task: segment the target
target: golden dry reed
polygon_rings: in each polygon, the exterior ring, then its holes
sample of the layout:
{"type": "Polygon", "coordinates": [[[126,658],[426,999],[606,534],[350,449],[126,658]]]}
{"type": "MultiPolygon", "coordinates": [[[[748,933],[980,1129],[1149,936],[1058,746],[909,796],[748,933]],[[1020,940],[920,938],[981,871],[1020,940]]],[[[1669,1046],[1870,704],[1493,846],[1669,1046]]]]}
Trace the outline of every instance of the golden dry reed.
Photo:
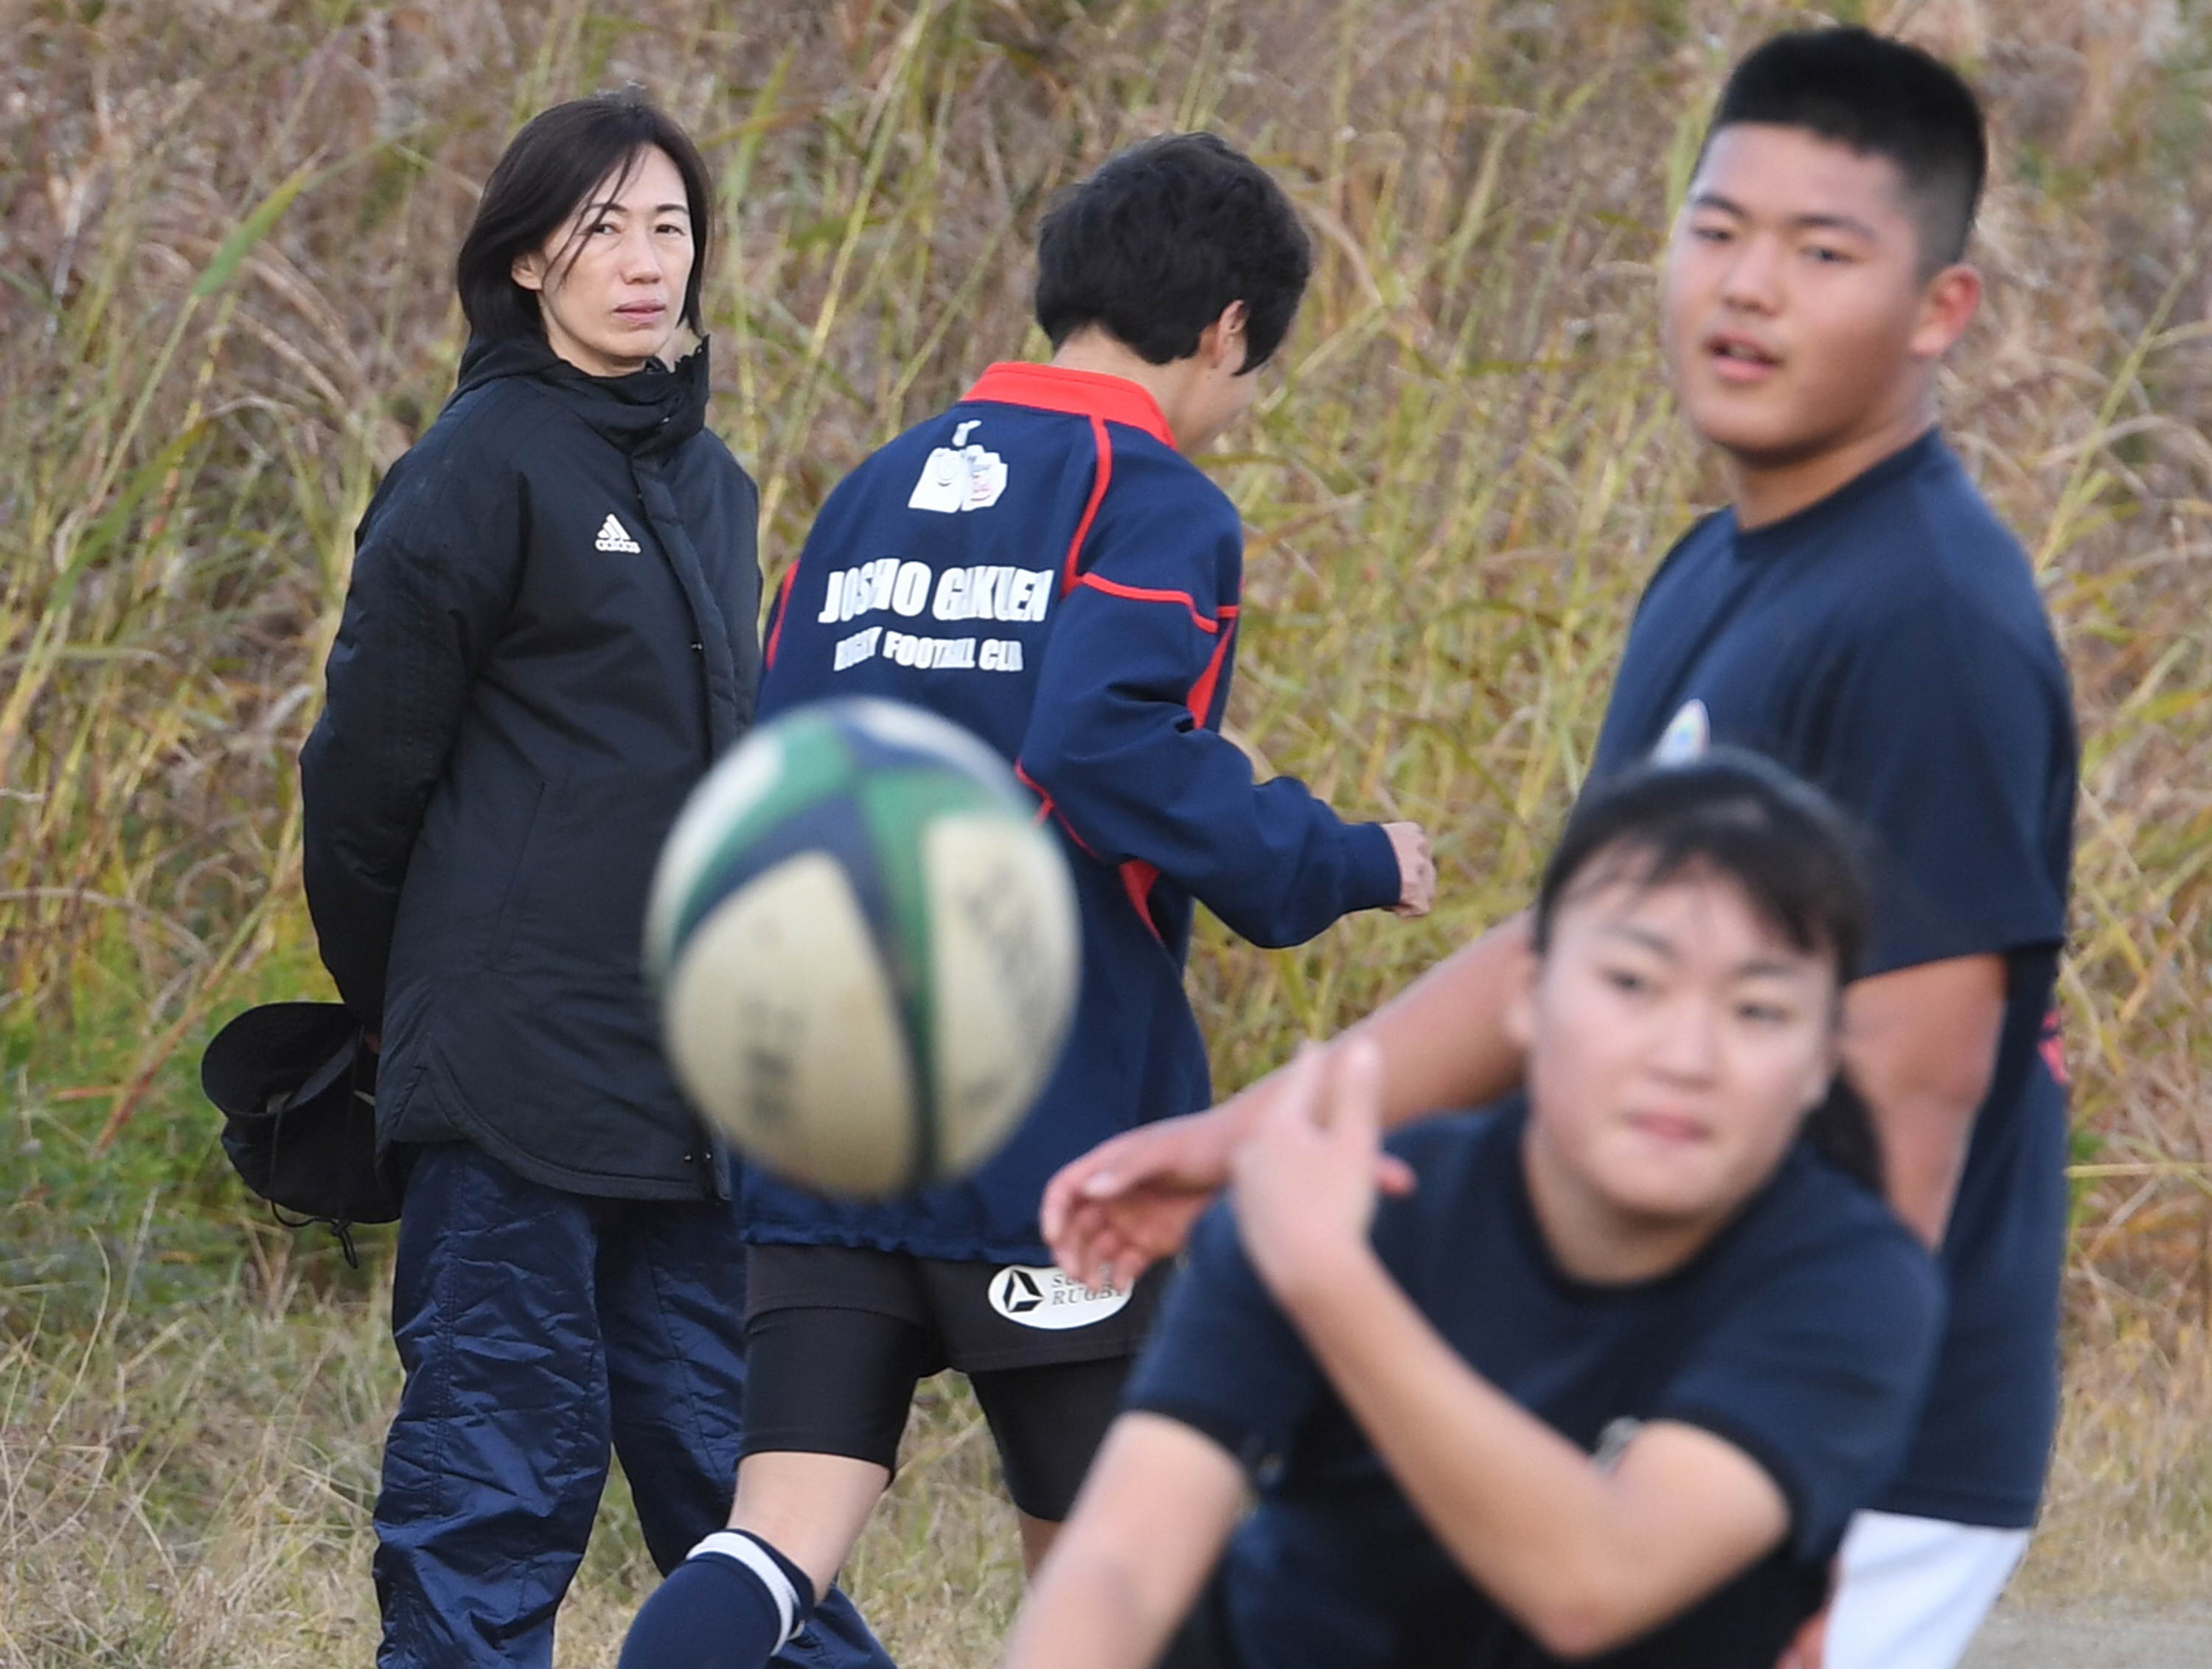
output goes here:
{"type": "MultiPolygon", "coordinates": [[[[2075,677],[2087,738],[2076,909],[2063,992],[2080,1131],[2068,1418],[2031,1592],[2151,1593],[2197,1583],[2212,1542],[2212,1211],[2204,986],[2212,883],[2212,324],[2207,324],[2212,10],[2194,0],[1887,0],[1815,9],[1730,0],[871,0],[521,4],[488,0],[0,0],[0,1664],[216,1665],[365,1660],[373,1631],[366,1527],[378,1433],[397,1387],[374,1288],[257,1218],[224,1179],[188,1062],[214,1023],[245,1000],[319,992],[299,894],[295,770],[366,495],[447,391],[461,341],[447,267],[478,181],[518,121],[557,97],[641,82],[703,137],[730,219],[708,284],[720,427],[762,482],[770,569],[788,561],[826,488],[868,448],[952,397],[986,360],[1038,351],[1026,312],[1029,236],[1049,194],[1119,145],[1165,128],[1215,127],[1277,168],[1319,235],[1316,282],[1258,411],[1212,464],[1250,526],[1250,602],[1231,729],[1266,768],[1299,773],[1340,804],[1419,819],[1438,832],[1441,907],[1419,927],[1368,919],[1272,956],[1203,933],[1194,975],[1225,1085],[1349,1018],[1478,926],[1517,905],[1582,774],[1632,598],[1671,537],[1719,494],[1717,472],[1670,411],[1652,346],[1655,266],[1707,105],[1731,57],[1773,27],[1832,15],[1897,28],[1965,62],[1993,100],[1999,165],[1978,246],[1990,302],[1942,390],[1952,439],[2033,552],[2075,677]]],[[[939,1387],[913,1434],[914,1463],[849,1575],[907,1664],[982,1664],[1018,1587],[987,1444],[961,1395],[939,1387]]],[[[649,1575],[617,1492],[568,1616],[563,1662],[605,1662],[649,1575]]]]}

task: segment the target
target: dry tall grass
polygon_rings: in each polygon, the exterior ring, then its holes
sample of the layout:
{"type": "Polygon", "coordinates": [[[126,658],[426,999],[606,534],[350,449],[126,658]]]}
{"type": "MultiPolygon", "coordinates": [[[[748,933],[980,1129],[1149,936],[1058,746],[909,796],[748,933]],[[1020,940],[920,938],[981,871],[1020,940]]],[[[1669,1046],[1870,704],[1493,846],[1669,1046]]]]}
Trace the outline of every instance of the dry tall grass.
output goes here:
{"type": "MultiPolygon", "coordinates": [[[[395,1387],[373,1285],[249,1226],[179,1064],[228,1007],[312,980],[297,891],[294,774],[357,514],[377,474],[436,410],[460,345],[444,268],[488,165],[518,119],[555,97],[635,78],[705,137],[733,221],[708,288],[724,430],[763,482],[770,564],[787,561],[829,483],[871,446],[951,397],[985,359],[1028,352],[1026,241],[1042,200],[1117,144],[1167,126],[1215,125],[1278,167],[1322,237],[1315,291],[1261,411],[1213,465],[1251,524],[1253,602],[1233,725],[1270,765],[1439,830],[1446,903],[1429,924],[1355,923],[1305,951],[1266,956],[1207,938],[1195,974],[1224,1083],[1343,1020],[1522,893],[1584,762],[1630,599],[1667,541],[1717,488],[1660,391],[1651,341],[1653,266],[1706,100],[1741,46],[1810,9],[1730,0],[840,0],[835,4],[352,0],[0,0],[0,1050],[9,1124],[0,1141],[0,1662],[270,1665],[367,1655],[365,1506],[378,1430],[395,1387]]],[[[2080,1216],[2069,1291],[2070,1401],[2048,1525],[2028,1576],[2047,1592],[2200,1587],[2212,1539],[2212,1135],[2203,992],[2211,887],[2212,294],[2203,267],[2212,16],[2198,0],[1899,0],[1833,6],[1966,56],[1994,99],[2002,155],[1981,245],[1990,301],[1944,391],[1952,436],[2036,555],[2076,678],[2087,737],[2075,941],[2063,992],[2078,1077],[2080,1216]]],[[[933,1405],[897,1503],[862,1552],[854,1580],[908,1663],[980,1663],[1016,1589],[1010,1543],[971,1412],[950,1395],[933,1405]]],[[[646,1572],[617,1502],[570,1612],[564,1661],[603,1661],[646,1572]]]]}

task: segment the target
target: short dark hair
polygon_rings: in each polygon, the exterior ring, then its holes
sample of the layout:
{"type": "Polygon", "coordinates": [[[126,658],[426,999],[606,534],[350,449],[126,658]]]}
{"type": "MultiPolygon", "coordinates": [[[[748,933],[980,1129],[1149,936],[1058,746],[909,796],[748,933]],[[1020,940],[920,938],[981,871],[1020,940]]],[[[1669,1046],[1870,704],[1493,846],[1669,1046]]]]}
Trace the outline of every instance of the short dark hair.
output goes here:
{"type": "Polygon", "coordinates": [[[1731,124],[1754,124],[1796,128],[1895,165],[1913,202],[1923,269],[1928,275],[1962,258],[1970,236],[1987,170],[1987,143],[1982,110],[1974,92],[1954,70],[1922,50],[1855,26],[1783,33],[1765,42],[1737,64],[1721,95],[1706,140],[1731,124]]]}
{"type": "Polygon", "coordinates": [[[1868,934],[1869,890],[1862,844],[1854,827],[1826,796],[1770,759],[1750,750],[1721,745],[1685,762],[1640,762],[1593,783],[1578,800],[1544,871],[1534,911],[1534,942],[1543,950],[1562,897],[1599,859],[1626,860],[1626,875],[1642,886],[1658,887],[1687,872],[1708,872],[1739,885],[1757,915],[1797,950],[1830,958],[1840,985],[1856,976],[1868,934]]]}
{"type": "MultiPolygon", "coordinates": [[[[1692,762],[1639,762],[1593,785],[1578,801],[1544,871],[1533,914],[1532,938],[1540,954],[1547,947],[1560,901],[1596,864],[1641,887],[1657,887],[1686,875],[1711,875],[1735,883],[1758,917],[1800,951],[1828,957],[1840,986],[1858,974],[1869,932],[1872,892],[1864,847],[1856,828],[1822,793],[1761,755],[1717,746],[1692,762]]],[[[1838,1073],[1824,1102],[1808,1114],[1802,1136],[1829,1163],[1878,1192],[1881,1185],[1881,1150],[1866,1106],[1844,1074],[1838,1073]]]]}
{"type": "Polygon", "coordinates": [[[1164,364],[1196,353],[1201,334],[1234,301],[1247,307],[1246,353],[1239,374],[1267,362],[1279,348],[1296,313],[1312,268],[1311,245],[1290,200],[1267,172],[1212,133],[1164,135],[1121,152],[1062,196],[1047,214],[1039,231],[1035,310],[1038,324],[1056,349],[1078,329],[1097,325],[1151,364],[1164,364]]]}
{"type": "Polygon", "coordinates": [[[544,335],[538,295],[515,282],[511,273],[517,258],[543,248],[602,183],[614,177],[617,189],[625,185],[647,150],[657,149],[668,155],[683,179],[691,224],[694,256],[680,317],[695,333],[702,333],[699,297],[712,232],[714,199],[706,164],[683,127],[635,88],[564,102],[538,113],[517,133],[492,171],[456,260],[456,282],[463,310],[473,334],[490,340],[544,335]]]}

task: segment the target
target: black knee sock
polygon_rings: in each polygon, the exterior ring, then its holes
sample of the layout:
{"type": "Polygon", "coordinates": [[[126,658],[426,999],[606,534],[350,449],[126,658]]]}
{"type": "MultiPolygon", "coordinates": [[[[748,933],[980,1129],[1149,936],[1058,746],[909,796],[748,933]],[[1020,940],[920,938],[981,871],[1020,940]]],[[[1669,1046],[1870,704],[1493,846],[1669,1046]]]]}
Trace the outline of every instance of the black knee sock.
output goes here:
{"type": "Polygon", "coordinates": [[[806,1575],[762,1539],[742,1532],[725,1531],[706,1538],[668,1577],[642,1607],[629,1630],[617,1669],[763,1669],[781,1645],[805,1625],[816,1601],[806,1575]]]}

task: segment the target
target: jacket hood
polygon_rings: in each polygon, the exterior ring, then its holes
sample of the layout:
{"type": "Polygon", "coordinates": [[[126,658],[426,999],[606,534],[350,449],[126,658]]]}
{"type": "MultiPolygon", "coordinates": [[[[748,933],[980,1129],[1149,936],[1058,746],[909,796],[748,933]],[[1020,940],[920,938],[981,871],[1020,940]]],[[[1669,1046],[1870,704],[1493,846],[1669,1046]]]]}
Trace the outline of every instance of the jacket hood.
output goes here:
{"type": "Polygon", "coordinates": [[[591,428],[623,452],[641,457],[670,451],[689,440],[703,428],[709,381],[708,345],[705,341],[669,369],[653,361],[637,372],[614,378],[592,376],[562,359],[541,337],[498,340],[471,337],[462,356],[455,398],[501,379],[535,381],[557,395],[591,428]]]}

